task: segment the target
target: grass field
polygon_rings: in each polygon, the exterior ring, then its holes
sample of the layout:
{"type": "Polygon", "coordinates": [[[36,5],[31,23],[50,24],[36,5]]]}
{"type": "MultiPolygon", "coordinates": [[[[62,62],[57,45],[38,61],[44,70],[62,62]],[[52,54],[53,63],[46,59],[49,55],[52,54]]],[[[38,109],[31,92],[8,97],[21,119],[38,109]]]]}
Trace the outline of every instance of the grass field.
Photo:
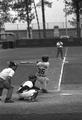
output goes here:
{"type": "MultiPolygon", "coordinates": [[[[8,61],[13,60],[17,62],[22,61],[27,61],[25,60],[32,61],[37,61],[39,58],[40,60],[43,55],[48,55],[50,59],[49,62],[50,60],[50,68],[48,73],[49,79],[50,77],[50,81],[48,87],[48,88],[52,90],[57,87],[58,81],[58,76],[59,78],[58,74],[60,73],[61,65],[62,64],[60,60],[59,61],[55,60],[56,52],[56,48],[21,48],[17,49],[11,49],[1,50],[0,53],[0,70],[7,66],[8,61]]],[[[22,82],[27,80],[28,79],[28,75],[36,72],[36,68],[35,65],[31,64],[19,64],[18,68],[14,77],[12,81],[15,86],[17,86],[21,84],[22,82]]]]}
{"type": "Polygon", "coordinates": [[[66,61],[68,61],[68,63],[64,65],[63,73],[62,78],[62,80],[61,85],[62,83],[61,88],[63,85],[64,89],[74,89],[79,90],[77,89],[82,89],[82,48],[80,47],[76,48],[78,47],[73,47],[75,48],[68,48],[66,57],[66,61]]]}
{"type": "MultiPolygon", "coordinates": [[[[41,48],[25,48],[7,49],[3,50],[2,48],[0,51],[0,70],[7,66],[8,65],[8,61],[13,60],[17,62],[24,61],[38,61],[36,60],[41,59],[41,56],[46,55],[48,55],[50,59],[49,58],[50,63],[50,67],[49,69],[48,76],[50,80],[49,84],[48,85],[48,89],[50,90],[54,90],[58,88],[58,87],[60,83],[60,89],[81,89],[82,87],[82,77],[81,73],[82,69],[81,64],[82,66],[82,48],[80,47],[76,47],[64,48],[64,60],[57,59],[55,58],[56,54],[56,48],[54,47],[46,47],[41,48]],[[63,65],[63,70],[62,67],[62,63],[63,65]]],[[[15,87],[18,87],[20,84],[28,79],[28,75],[34,73],[36,73],[36,68],[35,64],[19,64],[18,68],[14,77],[12,81],[15,87]]]]}
{"type": "MultiPolygon", "coordinates": [[[[48,74],[49,79],[50,77],[50,81],[48,85],[48,90],[51,91],[47,94],[42,94],[38,96],[38,102],[31,103],[25,102],[21,102],[17,101],[11,104],[6,104],[2,101],[1,103],[0,101],[0,119],[7,120],[32,120],[81,120],[82,118],[82,74],[81,75],[82,67],[82,47],[78,47],[64,48],[64,60],[57,59],[55,58],[56,54],[56,48],[52,47],[48,47],[46,48],[24,48],[10,49],[0,50],[0,70],[7,66],[8,61],[13,60],[17,61],[18,62],[22,60],[27,60],[36,61],[41,58],[42,55],[48,55],[50,58],[50,68],[48,74]],[[60,91],[56,91],[57,89],[58,87],[60,91]]],[[[36,70],[36,69],[35,65],[24,64],[20,64],[12,81],[15,87],[13,98],[14,98],[15,93],[16,95],[15,91],[20,84],[27,79],[28,75],[33,72],[33,74],[36,70]]]]}

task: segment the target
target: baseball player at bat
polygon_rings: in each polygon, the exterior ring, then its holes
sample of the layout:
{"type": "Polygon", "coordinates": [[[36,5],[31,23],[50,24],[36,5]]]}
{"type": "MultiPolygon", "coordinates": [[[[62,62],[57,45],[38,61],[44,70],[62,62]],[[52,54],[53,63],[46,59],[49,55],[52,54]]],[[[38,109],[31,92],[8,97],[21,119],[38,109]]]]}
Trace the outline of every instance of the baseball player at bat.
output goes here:
{"type": "Polygon", "coordinates": [[[43,93],[47,93],[48,92],[47,87],[47,86],[49,79],[47,76],[48,69],[50,64],[49,61],[49,57],[47,56],[42,56],[42,61],[37,62],[37,74],[36,72],[37,77],[37,81],[39,81],[40,85],[41,88],[43,93]]]}
{"type": "MultiPolygon", "coordinates": [[[[39,82],[40,88],[42,92],[43,93],[47,93],[47,91],[48,93],[47,86],[49,79],[47,76],[48,69],[50,64],[49,61],[49,57],[47,56],[42,56],[41,60],[35,62],[29,61],[31,62],[27,61],[24,62],[26,65],[26,63],[29,64],[27,63],[31,64],[35,64],[37,68],[37,73],[36,74],[37,78],[37,82],[39,82]]],[[[23,62],[21,63],[23,64],[23,62]]]]}

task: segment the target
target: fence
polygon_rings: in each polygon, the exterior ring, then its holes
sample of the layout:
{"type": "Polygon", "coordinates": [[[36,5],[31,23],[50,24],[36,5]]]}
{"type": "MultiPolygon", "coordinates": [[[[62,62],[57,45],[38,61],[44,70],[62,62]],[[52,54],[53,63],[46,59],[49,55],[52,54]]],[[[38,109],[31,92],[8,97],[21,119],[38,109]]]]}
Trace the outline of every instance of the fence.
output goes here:
{"type": "MultiPolygon", "coordinates": [[[[56,38],[54,39],[22,39],[12,42],[14,41],[10,42],[11,41],[4,42],[2,43],[2,47],[3,49],[12,48],[17,48],[32,47],[55,47],[57,42],[59,39],[60,38],[56,38]]],[[[82,39],[79,39],[76,38],[72,39],[62,39],[62,41],[64,44],[64,46],[82,46],[82,39]]]]}
{"type": "MultiPolygon", "coordinates": [[[[27,28],[27,23],[17,23],[19,24],[15,23],[14,24],[12,23],[6,23],[5,25],[5,29],[8,30],[26,30],[27,28]]],[[[59,26],[59,28],[66,28],[65,22],[47,22],[46,25],[46,29],[53,29],[55,25],[56,26],[59,26]]],[[[37,23],[32,23],[31,25],[32,29],[38,29],[38,27],[37,23]]],[[[67,28],[73,28],[73,25],[72,27],[68,21],[67,26],[67,28]]],[[[44,24],[40,23],[40,29],[43,29],[43,25],[44,24]]]]}

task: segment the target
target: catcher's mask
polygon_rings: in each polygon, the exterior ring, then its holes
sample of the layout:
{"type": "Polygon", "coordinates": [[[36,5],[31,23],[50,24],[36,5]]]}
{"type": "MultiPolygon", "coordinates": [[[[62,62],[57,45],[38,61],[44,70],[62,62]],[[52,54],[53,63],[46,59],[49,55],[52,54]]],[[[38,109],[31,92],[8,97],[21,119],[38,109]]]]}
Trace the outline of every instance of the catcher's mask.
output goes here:
{"type": "Polygon", "coordinates": [[[9,62],[9,67],[12,67],[10,68],[15,67],[15,69],[16,69],[18,65],[14,62],[12,61],[9,62]]]}
{"type": "Polygon", "coordinates": [[[43,56],[42,59],[43,62],[48,62],[49,58],[48,56],[43,56]]]}
{"type": "Polygon", "coordinates": [[[37,79],[36,75],[29,75],[28,77],[30,81],[33,81],[31,82],[35,83],[37,79]]]}

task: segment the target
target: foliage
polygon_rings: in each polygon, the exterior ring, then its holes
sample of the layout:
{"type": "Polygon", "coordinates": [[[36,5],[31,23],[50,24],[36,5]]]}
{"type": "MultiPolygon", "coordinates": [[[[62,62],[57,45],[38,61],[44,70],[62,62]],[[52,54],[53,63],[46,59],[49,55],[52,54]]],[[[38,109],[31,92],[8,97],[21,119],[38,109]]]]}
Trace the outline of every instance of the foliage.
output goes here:
{"type": "MultiPolygon", "coordinates": [[[[73,13],[76,13],[77,5],[77,1],[73,0],[64,0],[65,2],[66,7],[67,15],[69,15],[73,13]]],[[[65,11],[65,10],[64,9],[64,11],[65,11]]]]}
{"type": "Polygon", "coordinates": [[[27,21],[27,5],[26,5],[28,2],[28,9],[29,23],[34,19],[34,13],[32,11],[32,7],[31,6],[33,2],[32,0],[0,0],[0,25],[4,24],[6,22],[15,22],[16,20],[23,21],[27,21]]]}
{"type": "Polygon", "coordinates": [[[14,18],[12,22],[13,22],[17,21],[15,20],[24,21],[22,22],[27,21],[27,13],[28,15],[29,21],[30,24],[31,22],[35,17],[34,18],[34,13],[32,11],[32,6],[31,6],[33,2],[32,0],[20,0],[22,1],[14,2],[12,8],[16,13],[16,16],[15,14],[14,18]],[[28,13],[27,12],[27,6],[28,8],[28,13]]]}
{"type": "MultiPolygon", "coordinates": [[[[28,11],[29,25],[34,18],[35,18],[32,5],[34,1],[35,0],[0,0],[0,24],[4,24],[6,22],[13,22],[13,23],[17,20],[25,22],[26,20],[27,22],[27,8],[28,6],[28,11]],[[13,15],[12,13],[13,11],[13,15]]],[[[47,7],[51,7],[51,4],[53,3],[46,1],[45,0],[45,4],[49,6],[47,7]]]]}
{"type": "Polygon", "coordinates": [[[6,22],[11,22],[11,13],[10,12],[12,4],[12,0],[4,0],[0,1],[0,25],[5,23],[6,22]]]}
{"type": "Polygon", "coordinates": [[[72,19],[72,22],[70,19],[70,23],[73,23],[75,25],[74,23],[77,21],[79,21],[79,13],[80,9],[79,4],[81,1],[82,0],[64,0],[65,2],[66,8],[64,9],[64,13],[65,11],[67,16],[68,15],[75,14],[76,17],[72,19]],[[76,19],[76,20],[75,21],[75,19],[76,19]]]}
{"type": "MultiPolygon", "coordinates": [[[[44,0],[44,5],[51,8],[52,7],[52,3],[54,3],[48,0],[44,0]]],[[[41,7],[42,1],[40,0],[37,4],[36,6],[39,7],[41,7]]]]}

